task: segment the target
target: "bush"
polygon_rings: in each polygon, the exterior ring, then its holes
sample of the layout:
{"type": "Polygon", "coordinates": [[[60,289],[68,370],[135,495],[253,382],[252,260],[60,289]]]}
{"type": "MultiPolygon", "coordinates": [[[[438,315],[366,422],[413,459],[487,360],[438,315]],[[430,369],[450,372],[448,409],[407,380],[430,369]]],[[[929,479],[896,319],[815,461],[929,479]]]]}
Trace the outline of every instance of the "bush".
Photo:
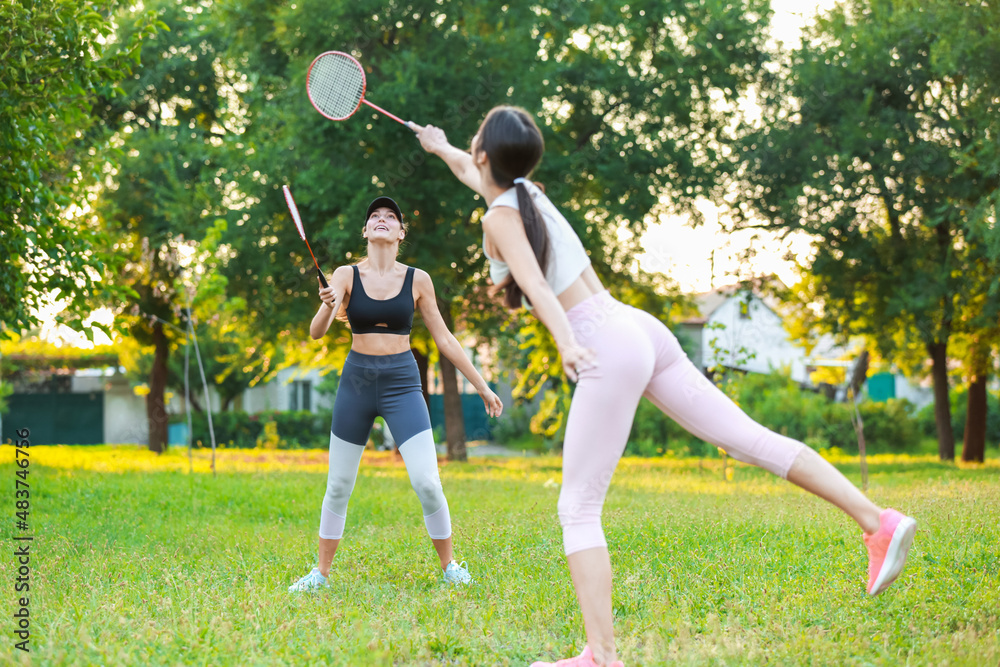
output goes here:
{"type": "Polygon", "coordinates": [[[505,445],[516,442],[522,442],[527,438],[539,438],[532,433],[530,428],[531,416],[528,405],[516,402],[509,409],[505,409],[502,415],[498,418],[493,426],[492,435],[495,442],[505,445]]]}
{"type": "Polygon", "coordinates": [[[0,381],[0,414],[6,414],[8,410],[8,401],[6,400],[13,392],[13,386],[11,383],[7,383],[0,381]]]}
{"type": "MultiPolygon", "coordinates": [[[[889,399],[886,403],[867,401],[859,405],[863,423],[866,445],[869,452],[912,452],[919,448],[923,436],[919,423],[915,417],[913,404],[904,399],[889,399]]],[[[854,447],[842,447],[848,452],[857,453],[856,437],[854,447]]]]}
{"type": "Polygon", "coordinates": [[[828,400],[825,396],[803,389],[786,375],[777,373],[769,374],[747,373],[735,381],[735,401],[751,418],[774,431],[791,438],[802,441],[808,441],[817,448],[836,446],[845,448],[855,439],[849,411],[846,405],[839,405],[828,400]]]}
{"type": "Polygon", "coordinates": [[[277,423],[279,437],[283,443],[281,448],[329,448],[332,413],[328,412],[313,413],[308,411],[285,411],[281,412],[260,413],[259,418],[265,420],[272,420],[277,423]]]}
{"type": "MultiPolygon", "coordinates": [[[[218,446],[241,448],[254,448],[262,432],[263,424],[244,412],[218,412],[212,414],[212,419],[216,442],[218,446]]],[[[210,447],[211,441],[208,426],[207,414],[203,412],[193,412],[192,417],[192,442],[195,447],[210,447]]]]}
{"type": "Polygon", "coordinates": [[[640,402],[625,451],[626,456],[661,456],[670,454],[678,456],[718,456],[717,448],[706,443],[688,433],[685,429],[666,416],[650,402],[645,400],[640,402]]]}
{"type": "MultiPolygon", "coordinates": [[[[308,448],[328,448],[331,417],[329,412],[312,413],[307,411],[273,411],[256,414],[250,414],[243,412],[221,412],[212,414],[213,425],[217,444],[224,447],[243,448],[254,448],[262,437],[265,424],[272,422],[276,425],[279,449],[308,448]]],[[[193,446],[206,447],[211,444],[206,413],[192,413],[193,446]]]]}

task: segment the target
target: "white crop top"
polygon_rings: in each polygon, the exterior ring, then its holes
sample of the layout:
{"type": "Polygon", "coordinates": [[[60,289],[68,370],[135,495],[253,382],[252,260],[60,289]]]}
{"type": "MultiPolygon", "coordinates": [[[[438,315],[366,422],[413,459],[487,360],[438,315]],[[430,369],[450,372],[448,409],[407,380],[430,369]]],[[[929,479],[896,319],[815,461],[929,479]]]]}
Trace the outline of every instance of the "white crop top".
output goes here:
{"type": "MultiPolygon", "coordinates": [[[[549,241],[548,267],[545,273],[546,280],[557,296],[567,289],[583,272],[591,263],[582,243],[576,233],[565,218],[544,193],[533,183],[527,180],[524,184],[546,225],[549,241]]],[[[486,253],[484,235],[484,253],[489,261],[490,277],[495,285],[499,285],[510,273],[507,263],[493,258],[486,253]]],[[[516,186],[504,192],[493,201],[489,208],[503,206],[519,210],[516,186]]],[[[525,306],[530,308],[526,301],[522,300],[525,306]]]]}

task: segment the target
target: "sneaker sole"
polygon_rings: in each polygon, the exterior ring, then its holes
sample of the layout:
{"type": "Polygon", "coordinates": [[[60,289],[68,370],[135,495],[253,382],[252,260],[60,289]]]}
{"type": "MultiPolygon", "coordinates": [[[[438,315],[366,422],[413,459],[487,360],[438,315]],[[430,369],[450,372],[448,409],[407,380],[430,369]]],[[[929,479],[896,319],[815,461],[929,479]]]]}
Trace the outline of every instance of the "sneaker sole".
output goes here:
{"type": "Polygon", "coordinates": [[[318,587],[300,588],[296,589],[290,588],[288,590],[289,593],[307,593],[318,592],[328,587],[325,586],[316,586],[318,587]]]}
{"type": "Polygon", "coordinates": [[[894,582],[902,570],[915,535],[916,521],[909,517],[903,517],[895,529],[883,563],[872,589],[869,593],[870,596],[875,596],[882,592],[894,582]]]}

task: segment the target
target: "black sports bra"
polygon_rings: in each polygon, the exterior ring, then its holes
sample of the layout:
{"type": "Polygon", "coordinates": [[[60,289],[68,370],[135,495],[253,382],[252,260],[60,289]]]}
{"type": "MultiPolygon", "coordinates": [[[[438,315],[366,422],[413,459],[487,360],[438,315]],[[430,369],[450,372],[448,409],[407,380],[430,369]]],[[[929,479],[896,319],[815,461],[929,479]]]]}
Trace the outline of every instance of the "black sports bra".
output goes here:
{"type": "Polygon", "coordinates": [[[401,291],[394,297],[384,300],[375,300],[368,296],[361,281],[358,266],[353,265],[353,284],[347,310],[347,314],[352,332],[356,334],[379,333],[407,335],[411,332],[414,310],[414,304],[412,294],[413,267],[408,267],[401,291]],[[388,326],[377,326],[381,324],[388,326]]]}

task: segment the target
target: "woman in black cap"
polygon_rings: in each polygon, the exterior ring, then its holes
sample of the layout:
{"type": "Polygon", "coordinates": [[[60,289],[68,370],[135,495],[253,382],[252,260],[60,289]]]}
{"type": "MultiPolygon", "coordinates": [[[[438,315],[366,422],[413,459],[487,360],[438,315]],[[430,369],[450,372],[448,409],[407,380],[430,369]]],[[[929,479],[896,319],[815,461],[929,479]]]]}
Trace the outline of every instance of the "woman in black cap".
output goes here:
{"type": "Polygon", "coordinates": [[[344,530],[349,497],[354,486],[360,460],[376,415],[383,417],[397,444],[412,484],[422,506],[425,524],[448,583],[470,583],[472,578],[464,565],[453,561],[450,516],[447,501],[442,491],[429,415],[422,393],[417,364],[411,352],[409,337],[414,311],[418,309],[439,350],[468,378],[482,397],[488,416],[499,416],[504,406],[474,367],[440,315],[431,278],[426,272],[396,262],[399,246],[407,231],[398,204],[388,197],[378,197],[368,207],[363,235],[368,244],[368,256],[356,264],[337,268],[328,287],[319,289],[322,305],[311,323],[310,332],[314,340],[324,336],[343,307],[352,330],[352,344],[341,374],[334,405],[330,444],[328,484],[322,506],[319,533],[319,565],[288,588],[293,592],[312,590],[327,585],[330,567],[344,530]]]}

